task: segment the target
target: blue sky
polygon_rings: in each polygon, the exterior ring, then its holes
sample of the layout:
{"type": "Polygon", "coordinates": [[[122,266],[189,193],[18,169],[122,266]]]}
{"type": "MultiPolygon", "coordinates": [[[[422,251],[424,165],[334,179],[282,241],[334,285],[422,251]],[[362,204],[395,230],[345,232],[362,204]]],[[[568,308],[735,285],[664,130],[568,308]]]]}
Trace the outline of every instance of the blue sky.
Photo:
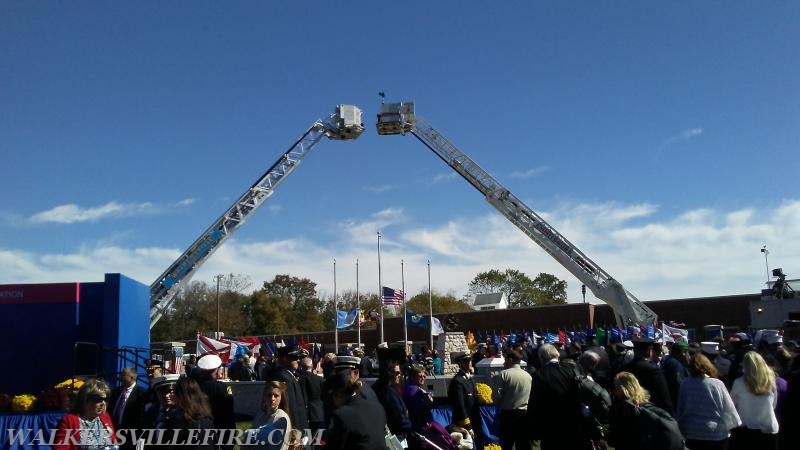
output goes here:
{"type": "Polygon", "coordinates": [[[200,270],[194,278],[210,282],[216,272],[249,275],[257,286],[282,272],[313,279],[324,296],[333,292],[333,259],[337,260],[337,289],[355,289],[357,258],[361,291],[377,291],[377,231],[382,233],[383,284],[400,288],[402,259],[407,292],[427,289],[426,261],[430,259],[433,289],[461,296],[476,273],[494,268],[553,273],[567,281],[569,301],[580,302],[580,283],[495,211],[477,193],[412,136],[377,136],[374,125],[381,90],[389,101],[413,101],[424,118],[642,300],[758,292],[767,277],[761,245],[768,245],[770,268],[781,266],[790,278],[800,278],[800,199],[796,181],[800,166],[800,5],[795,2],[407,2],[400,6],[377,2],[199,2],[48,2],[8,1],[0,3],[0,151],[5,162],[0,180],[0,284],[101,280],[105,272],[121,272],[148,285],[317,119],[328,115],[339,102],[362,107],[367,130],[356,142],[321,141],[267,203],[200,270]]]}

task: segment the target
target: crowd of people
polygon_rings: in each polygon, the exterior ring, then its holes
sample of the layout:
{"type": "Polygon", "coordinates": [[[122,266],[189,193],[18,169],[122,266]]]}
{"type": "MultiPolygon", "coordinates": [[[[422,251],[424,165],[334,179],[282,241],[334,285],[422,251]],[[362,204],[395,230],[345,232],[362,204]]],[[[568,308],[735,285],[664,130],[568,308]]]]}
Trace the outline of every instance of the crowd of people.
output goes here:
{"type": "MultiPolygon", "coordinates": [[[[491,343],[479,344],[476,352],[453,352],[448,359],[459,368],[447,387],[447,403],[453,411],[447,424],[434,417],[434,399],[426,387],[426,377],[440,370],[433,360],[442,358],[429,350],[408,357],[382,358],[375,383],[367,383],[362,376],[374,370],[360,351],[343,355],[326,354],[317,365],[301,347],[280,347],[272,359],[245,354],[227,370],[230,378],[264,381],[261,410],[252,423],[249,449],[372,449],[395,448],[462,450],[480,448],[497,439],[502,449],[532,450],[537,440],[540,450],[560,448],[593,450],[610,446],[618,450],[661,449],[748,449],[771,450],[795,448],[798,441],[796,421],[800,413],[800,360],[796,343],[762,339],[755,347],[749,335],[739,333],[726,339],[704,342],[679,341],[667,344],[643,337],[611,345],[546,343],[529,339],[512,340],[505,348],[494,348],[491,343]],[[503,369],[476,379],[473,364],[487,357],[503,357],[503,369]],[[495,415],[488,425],[481,410],[478,381],[491,387],[495,415]]],[[[116,445],[133,450],[137,436],[124,434],[141,429],[165,430],[170,438],[163,446],[177,445],[204,450],[231,450],[234,441],[229,440],[235,429],[232,389],[214,377],[222,362],[217,355],[207,355],[187,365],[187,375],[164,374],[161,367],[149,368],[150,390],[138,386],[134,369],[123,370],[119,387],[112,391],[104,381],[90,379],[79,392],[74,411],[63,418],[58,432],[56,450],[101,449],[116,445]],[[78,441],[69,439],[69,432],[77,433],[78,441]],[[211,439],[197,439],[207,434],[211,439]]]]}

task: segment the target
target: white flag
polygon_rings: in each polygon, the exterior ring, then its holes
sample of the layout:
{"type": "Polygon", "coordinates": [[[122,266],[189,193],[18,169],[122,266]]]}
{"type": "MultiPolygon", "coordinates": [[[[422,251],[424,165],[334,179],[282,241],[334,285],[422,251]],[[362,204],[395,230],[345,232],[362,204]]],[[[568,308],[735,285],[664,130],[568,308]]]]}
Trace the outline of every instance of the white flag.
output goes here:
{"type": "Polygon", "coordinates": [[[444,333],[444,330],[442,325],[438,318],[434,317],[432,317],[433,326],[432,333],[435,336],[437,336],[444,333]]]}

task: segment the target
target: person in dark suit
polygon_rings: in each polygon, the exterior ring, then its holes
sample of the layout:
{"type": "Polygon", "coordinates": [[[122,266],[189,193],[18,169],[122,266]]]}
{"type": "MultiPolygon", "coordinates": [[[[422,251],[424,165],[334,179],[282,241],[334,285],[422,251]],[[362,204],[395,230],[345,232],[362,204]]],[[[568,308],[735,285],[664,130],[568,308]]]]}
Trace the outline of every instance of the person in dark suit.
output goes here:
{"type": "Polygon", "coordinates": [[[383,409],[379,403],[369,401],[357,394],[363,383],[353,381],[349,370],[339,370],[326,379],[324,388],[333,400],[334,406],[328,432],[325,450],[370,450],[386,448],[385,439],[386,416],[383,409]]]}
{"type": "Polygon", "coordinates": [[[448,388],[448,400],[453,409],[452,424],[456,425],[470,432],[476,442],[481,443],[480,434],[482,429],[480,412],[477,400],[477,391],[475,383],[472,377],[473,375],[472,359],[471,355],[465,352],[455,352],[451,354],[450,361],[459,365],[459,370],[452,379],[448,388]]]}
{"type": "MultiPolygon", "coordinates": [[[[230,386],[218,381],[214,377],[214,373],[222,365],[222,361],[218,355],[208,354],[199,358],[196,369],[192,373],[191,377],[196,380],[201,390],[205,393],[208,398],[210,403],[214,427],[219,430],[235,430],[236,426],[234,412],[234,403],[232,390],[230,386]]],[[[230,432],[221,437],[223,442],[231,441],[230,432]]],[[[222,449],[230,449],[234,446],[223,445],[222,449]]]]}
{"type": "Polygon", "coordinates": [[[533,431],[533,437],[541,440],[540,450],[562,449],[587,450],[592,448],[591,437],[578,426],[582,420],[579,391],[575,377],[574,367],[563,366],[559,361],[560,351],[550,344],[543,344],[538,351],[541,368],[533,373],[530,397],[527,411],[528,423],[533,431]]]}
{"type": "Polygon", "coordinates": [[[673,415],[674,411],[669,389],[665,376],[661,368],[656,365],[652,362],[656,356],[660,356],[661,349],[652,338],[639,338],[633,341],[634,349],[634,357],[630,362],[622,367],[622,370],[634,374],[642,387],[650,393],[650,402],[673,415]]]}
{"type": "Polygon", "coordinates": [[[299,360],[301,356],[300,348],[284,346],[277,349],[276,354],[276,365],[270,369],[265,371],[262,377],[263,381],[281,381],[286,383],[287,387],[287,395],[289,407],[289,415],[293,428],[301,430],[309,429],[309,423],[306,394],[301,383],[296,376],[299,366],[299,360]]]}
{"type": "Polygon", "coordinates": [[[318,430],[324,428],[326,423],[322,398],[322,394],[323,378],[317,375],[313,370],[313,360],[308,357],[304,357],[300,362],[299,380],[303,387],[306,397],[307,407],[310,426],[313,434],[318,430]]]}
{"type": "Polygon", "coordinates": [[[246,355],[240,355],[235,362],[231,364],[228,373],[229,379],[236,381],[251,381],[255,380],[255,374],[249,363],[249,357],[246,355]]]}
{"type": "MultiPolygon", "coordinates": [[[[140,401],[144,398],[146,391],[143,387],[137,385],[137,373],[135,368],[131,367],[125,367],[120,375],[121,385],[112,391],[108,405],[115,428],[123,433],[128,433],[128,430],[141,428],[140,419],[140,410],[141,406],[140,401]]],[[[126,450],[135,448],[128,434],[125,442],[120,448],[126,450]]]]}
{"type": "Polygon", "coordinates": [[[387,360],[382,367],[380,375],[372,387],[385,411],[389,430],[401,441],[405,441],[410,433],[412,427],[405,404],[400,393],[403,377],[401,366],[397,361],[391,360],[387,360]]]}

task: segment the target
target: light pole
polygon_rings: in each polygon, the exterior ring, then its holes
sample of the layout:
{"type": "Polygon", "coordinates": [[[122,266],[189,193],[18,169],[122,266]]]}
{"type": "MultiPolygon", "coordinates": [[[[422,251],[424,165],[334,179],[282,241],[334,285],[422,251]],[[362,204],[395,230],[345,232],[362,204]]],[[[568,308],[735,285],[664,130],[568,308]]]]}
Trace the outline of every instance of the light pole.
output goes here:
{"type": "Polygon", "coordinates": [[[583,302],[585,305],[586,301],[586,286],[584,283],[581,287],[582,294],[583,298],[583,302]]]}
{"type": "Polygon", "coordinates": [[[769,252],[767,249],[766,245],[763,245],[760,251],[765,254],[764,255],[765,259],[765,263],[767,278],[766,283],[769,284],[770,277],[769,275],[768,256],[769,252]]]}
{"type": "Polygon", "coordinates": [[[215,276],[216,282],[216,306],[217,312],[216,310],[217,320],[217,328],[216,330],[218,334],[220,330],[220,299],[219,295],[220,283],[222,276],[223,275],[219,274],[215,276]]]}

